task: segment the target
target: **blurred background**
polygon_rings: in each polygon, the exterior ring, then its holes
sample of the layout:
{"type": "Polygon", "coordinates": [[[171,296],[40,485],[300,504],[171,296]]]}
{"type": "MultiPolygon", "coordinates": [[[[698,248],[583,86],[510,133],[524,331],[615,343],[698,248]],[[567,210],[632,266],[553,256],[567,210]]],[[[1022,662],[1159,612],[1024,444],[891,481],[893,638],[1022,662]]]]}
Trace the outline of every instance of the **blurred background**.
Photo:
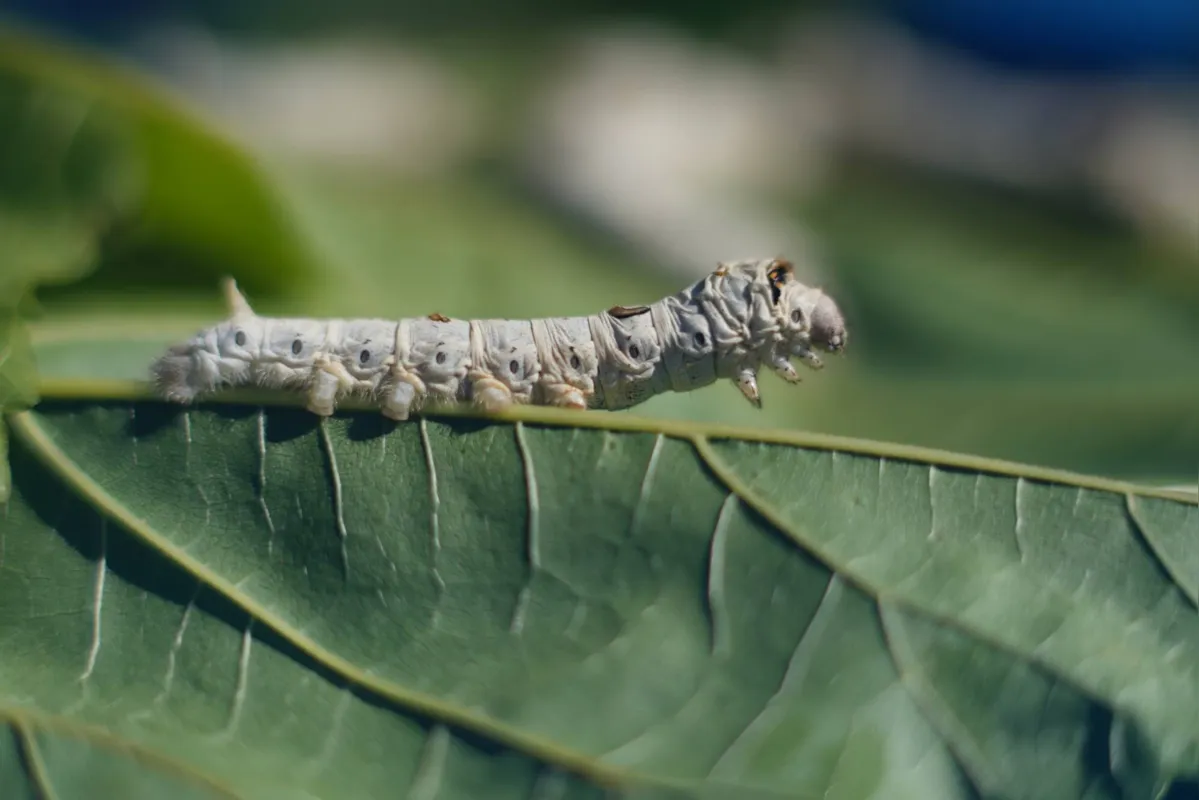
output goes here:
{"type": "Polygon", "coordinates": [[[1199,5],[1191,0],[881,0],[870,2],[666,0],[448,0],[438,3],[386,0],[8,0],[0,49],[0,288],[30,319],[42,375],[140,378],[158,348],[222,316],[216,280],[232,273],[266,314],[537,316],[585,314],[613,305],[653,301],[712,270],[718,260],[785,255],[838,298],[851,323],[850,351],[796,388],[765,375],[763,411],[751,409],[731,385],[657,398],[634,414],[822,432],[924,445],[1138,480],[1194,486],[1199,469],[1199,5]]]}

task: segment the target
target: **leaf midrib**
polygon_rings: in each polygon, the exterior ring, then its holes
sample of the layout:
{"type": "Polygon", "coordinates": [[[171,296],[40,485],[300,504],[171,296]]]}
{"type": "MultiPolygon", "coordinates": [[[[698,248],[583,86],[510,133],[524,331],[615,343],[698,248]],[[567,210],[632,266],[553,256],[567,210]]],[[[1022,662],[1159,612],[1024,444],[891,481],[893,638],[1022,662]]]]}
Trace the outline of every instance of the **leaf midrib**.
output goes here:
{"type": "MultiPolygon", "coordinates": [[[[1184,490],[1143,485],[1117,479],[925,447],[794,430],[773,430],[707,422],[696,422],[642,417],[626,412],[584,411],[530,405],[513,407],[490,415],[469,407],[442,407],[427,416],[486,420],[505,423],[522,423],[561,428],[578,428],[640,433],[657,433],[685,441],[729,439],[869,456],[983,473],[987,475],[1023,478],[1078,488],[1175,501],[1199,506],[1199,498],[1184,490]]],[[[118,379],[52,379],[42,379],[38,386],[39,396],[46,400],[162,403],[148,383],[118,379]]],[[[232,404],[290,408],[304,408],[303,396],[255,389],[233,389],[196,403],[201,406],[232,404]]],[[[359,398],[349,398],[339,403],[339,411],[378,411],[377,406],[359,398]]]]}

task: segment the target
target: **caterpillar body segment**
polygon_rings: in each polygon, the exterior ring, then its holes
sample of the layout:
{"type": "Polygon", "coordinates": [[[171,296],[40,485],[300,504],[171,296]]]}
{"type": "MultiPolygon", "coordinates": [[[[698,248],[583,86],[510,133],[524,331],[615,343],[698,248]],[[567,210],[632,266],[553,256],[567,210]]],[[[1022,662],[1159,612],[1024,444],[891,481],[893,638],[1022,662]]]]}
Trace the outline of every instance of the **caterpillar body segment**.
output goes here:
{"type": "Polygon", "coordinates": [[[395,368],[383,390],[386,400],[382,408],[385,415],[398,420],[406,419],[410,412],[428,402],[436,403],[453,401],[463,394],[463,387],[470,365],[470,323],[434,315],[426,318],[399,320],[394,350],[395,368]]]}
{"type": "Polygon", "coordinates": [[[731,380],[753,405],[762,404],[756,376],[763,365],[793,384],[800,381],[793,358],[816,370],[823,365],[818,351],[841,352],[849,341],[843,318],[832,297],[795,279],[793,266],[780,258],[726,263],[695,284],[648,306],[616,307],[591,316],[526,320],[453,320],[439,314],[393,321],[380,319],[322,320],[257,316],[231,279],[224,283],[230,318],[171,348],[151,365],[151,377],[160,396],[183,404],[224,387],[251,385],[305,393],[308,410],[320,415],[331,415],[343,397],[368,397],[386,416],[400,421],[426,405],[468,402],[491,412],[515,403],[616,410],[635,406],[664,391],[692,391],[722,379],[731,380]]]}
{"type": "Polygon", "coordinates": [[[596,348],[592,337],[588,318],[563,318],[537,319],[530,322],[540,365],[539,394],[533,400],[538,404],[580,409],[587,409],[597,397],[596,386],[599,364],[596,348]]]}

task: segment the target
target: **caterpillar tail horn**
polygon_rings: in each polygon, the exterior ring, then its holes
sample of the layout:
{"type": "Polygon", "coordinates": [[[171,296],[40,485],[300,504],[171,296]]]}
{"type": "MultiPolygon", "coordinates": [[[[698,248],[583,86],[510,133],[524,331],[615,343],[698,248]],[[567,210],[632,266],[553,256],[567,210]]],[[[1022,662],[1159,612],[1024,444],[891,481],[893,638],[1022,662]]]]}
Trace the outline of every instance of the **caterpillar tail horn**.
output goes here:
{"type": "Polygon", "coordinates": [[[230,316],[236,317],[249,316],[254,316],[254,312],[232,277],[225,277],[220,284],[230,316]]]}

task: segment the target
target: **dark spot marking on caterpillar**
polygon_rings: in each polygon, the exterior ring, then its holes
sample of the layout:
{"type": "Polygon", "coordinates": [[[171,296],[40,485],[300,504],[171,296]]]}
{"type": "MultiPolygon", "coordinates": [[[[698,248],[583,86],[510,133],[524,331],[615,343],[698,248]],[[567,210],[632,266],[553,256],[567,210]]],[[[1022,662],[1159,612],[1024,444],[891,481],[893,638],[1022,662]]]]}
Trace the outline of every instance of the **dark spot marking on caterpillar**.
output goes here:
{"type": "Polygon", "coordinates": [[[639,347],[635,344],[631,344],[628,350],[629,356],[635,359],[640,358],[640,352],[639,347]]]}
{"type": "Polygon", "coordinates": [[[770,284],[772,303],[777,304],[781,296],[781,290],[787,279],[793,274],[794,268],[792,264],[784,259],[776,259],[767,274],[770,284]]]}
{"type": "Polygon", "coordinates": [[[436,353],[435,360],[437,364],[444,364],[446,360],[446,354],[440,351],[436,353]]]}
{"type": "Polygon", "coordinates": [[[246,345],[246,336],[244,331],[238,330],[235,334],[234,340],[236,345],[240,347],[246,345]]]}
{"type": "Polygon", "coordinates": [[[437,322],[446,323],[451,322],[451,319],[437,312],[435,312],[428,315],[428,319],[432,321],[437,322]]]}
{"type": "Polygon", "coordinates": [[[364,348],[360,353],[359,358],[360,364],[365,365],[369,361],[370,357],[370,351],[364,348]]]}
{"type": "Polygon", "coordinates": [[[706,336],[701,332],[697,332],[694,337],[695,343],[701,347],[705,346],[706,342],[706,336]]]}
{"type": "Polygon", "coordinates": [[[291,352],[295,355],[300,355],[303,349],[303,343],[301,339],[297,338],[292,342],[291,348],[291,352]]]}
{"type": "Polygon", "coordinates": [[[620,319],[632,317],[647,313],[651,310],[649,306],[637,306],[629,307],[616,305],[607,310],[607,313],[615,318],[620,319]]]}
{"type": "Polygon", "coordinates": [[[792,322],[798,325],[802,322],[803,314],[799,309],[791,311],[791,318],[792,322]]]}
{"type": "Polygon", "coordinates": [[[577,370],[581,368],[581,361],[577,355],[572,355],[570,358],[570,364],[571,368],[577,370]]]}
{"type": "Polygon", "coordinates": [[[514,374],[518,372],[520,366],[518,360],[512,360],[509,364],[510,371],[514,374]]]}

